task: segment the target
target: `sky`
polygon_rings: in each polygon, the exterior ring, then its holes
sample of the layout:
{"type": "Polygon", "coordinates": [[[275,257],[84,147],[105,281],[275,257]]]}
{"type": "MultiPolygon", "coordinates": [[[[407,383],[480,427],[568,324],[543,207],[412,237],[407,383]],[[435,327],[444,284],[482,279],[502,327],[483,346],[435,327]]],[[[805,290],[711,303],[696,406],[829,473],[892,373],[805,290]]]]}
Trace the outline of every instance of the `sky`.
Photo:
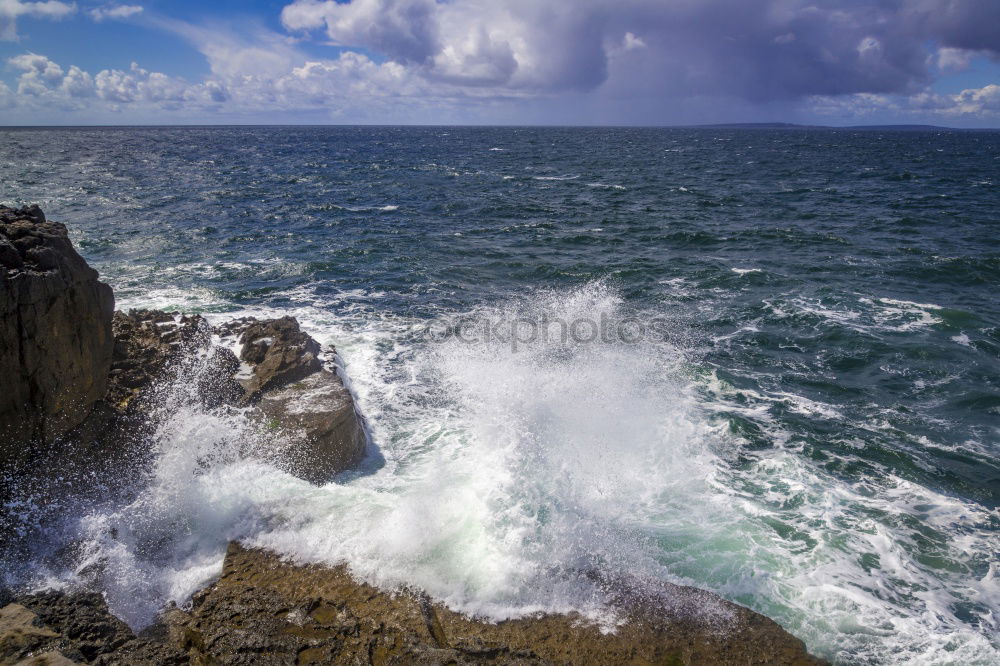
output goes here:
{"type": "Polygon", "coordinates": [[[0,125],[177,124],[467,124],[654,125],[767,122],[837,125],[876,124],[932,124],[959,127],[1000,127],[1000,0],[212,0],[130,0],[126,3],[54,0],[0,0],[0,125]]]}

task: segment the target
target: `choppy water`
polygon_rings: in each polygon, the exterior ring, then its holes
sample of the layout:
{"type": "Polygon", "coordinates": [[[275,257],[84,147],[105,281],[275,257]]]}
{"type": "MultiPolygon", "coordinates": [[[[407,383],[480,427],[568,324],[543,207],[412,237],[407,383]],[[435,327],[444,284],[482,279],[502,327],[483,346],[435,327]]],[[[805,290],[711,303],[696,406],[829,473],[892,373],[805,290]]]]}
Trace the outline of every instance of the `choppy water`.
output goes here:
{"type": "Polygon", "coordinates": [[[318,489],[276,470],[264,457],[238,457],[240,439],[260,439],[236,413],[207,413],[178,398],[157,437],[154,467],[122,475],[140,479],[139,492],[74,510],[52,534],[52,549],[74,540],[79,552],[70,571],[37,569],[50,582],[71,579],[104,562],[103,586],[114,609],[139,626],[167,599],[180,601],[217,573],[228,538],[266,545],[303,561],[347,561],[359,576],[382,584],[415,583],[459,609],[500,618],[548,608],[601,614],[601,596],[581,572],[596,568],[695,584],[765,613],[805,640],[812,651],[842,663],[1000,664],[1000,463],[1000,134],[733,130],[386,128],[0,130],[0,203],[39,202],[51,218],[67,222],[77,247],[115,288],[120,307],[176,308],[217,317],[292,312],[319,340],[338,345],[376,445],[365,471],[318,489]],[[642,340],[443,341],[423,334],[423,324],[442,320],[503,328],[541,319],[657,323],[642,340]]]}

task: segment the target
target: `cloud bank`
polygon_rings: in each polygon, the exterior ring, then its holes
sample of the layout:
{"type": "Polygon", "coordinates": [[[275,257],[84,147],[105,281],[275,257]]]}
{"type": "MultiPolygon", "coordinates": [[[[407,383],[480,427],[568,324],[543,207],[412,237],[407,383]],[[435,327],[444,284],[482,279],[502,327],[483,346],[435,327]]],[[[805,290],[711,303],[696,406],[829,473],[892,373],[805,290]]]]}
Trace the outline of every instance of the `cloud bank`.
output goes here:
{"type": "MultiPolygon", "coordinates": [[[[81,99],[119,113],[126,106],[196,112],[315,111],[337,118],[392,119],[399,108],[423,109],[446,120],[492,112],[491,118],[534,110],[572,122],[593,120],[605,110],[633,113],[626,121],[661,122],[702,116],[705,109],[781,110],[848,118],[890,113],[901,118],[1000,118],[994,83],[952,94],[933,93],[931,86],[939,77],[964,70],[976,59],[1000,61],[1000,3],[981,0],[832,0],[821,3],[798,0],[510,0],[350,0],[295,0],[280,11],[285,35],[261,28],[235,33],[231,26],[198,26],[161,17],[146,19],[190,42],[207,57],[212,74],[194,83],[141,69],[90,73],[28,53],[8,61],[19,74],[16,89],[0,90],[0,104],[28,104],[39,99],[71,109],[81,99]],[[307,56],[300,46],[309,41],[337,46],[336,57],[307,56]]],[[[15,34],[13,20],[24,14],[65,16],[75,8],[64,3],[0,0],[0,30],[15,34]]],[[[140,16],[140,5],[116,5],[90,10],[94,20],[140,16]]]]}
{"type": "Polygon", "coordinates": [[[442,4],[433,0],[353,0],[347,4],[327,0],[297,0],[283,9],[281,22],[291,31],[322,30],[333,43],[372,50],[404,65],[416,67],[428,77],[467,84],[555,91],[566,89],[593,90],[614,77],[619,85],[641,90],[687,94],[732,94],[751,100],[862,93],[906,93],[923,87],[934,74],[926,43],[934,43],[955,62],[971,51],[1000,56],[1000,3],[977,0],[898,0],[873,3],[843,0],[820,3],[792,0],[626,0],[611,3],[601,0],[467,0],[442,4]]]}

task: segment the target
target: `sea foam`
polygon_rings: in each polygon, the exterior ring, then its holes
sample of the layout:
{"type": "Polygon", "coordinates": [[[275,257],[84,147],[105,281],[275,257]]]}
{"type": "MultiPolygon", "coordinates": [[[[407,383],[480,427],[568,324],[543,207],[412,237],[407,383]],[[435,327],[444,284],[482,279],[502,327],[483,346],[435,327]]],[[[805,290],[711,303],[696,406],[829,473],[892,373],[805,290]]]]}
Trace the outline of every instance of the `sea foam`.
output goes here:
{"type": "MultiPolygon", "coordinates": [[[[472,344],[453,338],[433,342],[421,336],[421,321],[385,316],[360,308],[336,317],[310,292],[289,309],[323,343],[337,342],[359,403],[369,420],[375,448],[361,469],[317,488],[282,471],[274,453],[289,444],[256,429],[239,409],[202,409],[189,390],[198,360],[163,394],[163,420],[151,439],[156,454],[148,467],[126,472],[139,477],[134,494],[65,518],[79,555],[67,572],[38,567],[36,584],[76,579],[103,588],[112,609],[136,628],[149,623],[168,600],[183,605],[193,592],[219,574],[226,543],[232,539],[274,550],[300,563],[347,564],[357,577],[383,587],[414,585],[461,611],[501,620],[542,611],[579,611],[611,628],[616,624],[591,573],[697,584],[773,616],[822,654],[889,660],[903,654],[945,663],[952,656],[974,664],[993,649],[949,610],[962,594],[988,609],[1000,605],[994,573],[964,591],[915,557],[907,521],[920,516],[949,551],[989,549],[988,517],[982,509],[891,476],[884,487],[855,487],[802,458],[767,412],[778,401],[804,415],[839,420],[838,410],[803,397],[738,390],[716,377],[705,383],[697,349],[677,345],[686,335],[605,344],[556,338],[513,346],[501,339],[472,344]],[[749,454],[725,415],[741,412],[764,426],[776,449],[749,454]]],[[[544,317],[568,321],[636,318],[613,287],[596,282],[574,290],[544,291],[450,315],[494,327],[544,317]]],[[[261,309],[210,317],[279,314],[261,309]]]]}

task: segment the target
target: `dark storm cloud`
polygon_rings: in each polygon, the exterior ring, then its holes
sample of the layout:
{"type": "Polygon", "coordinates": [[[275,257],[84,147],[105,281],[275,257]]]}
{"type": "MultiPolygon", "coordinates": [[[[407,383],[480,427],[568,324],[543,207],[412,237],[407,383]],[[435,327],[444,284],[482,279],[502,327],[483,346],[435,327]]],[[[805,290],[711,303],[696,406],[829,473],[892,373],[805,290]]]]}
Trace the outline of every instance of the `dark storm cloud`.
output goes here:
{"type": "Polygon", "coordinates": [[[820,94],[831,95],[859,92],[903,92],[925,81],[927,74],[927,53],[922,42],[912,39],[885,10],[868,6],[823,8],[763,0],[742,1],[718,0],[696,4],[686,11],[647,8],[636,34],[648,45],[648,53],[636,55],[647,60],[648,81],[658,69],[666,74],[657,83],[670,92],[735,94],[756,101],[820,94]]]}
{"type": "Polygon", "coordinates": [[[906,4],[903,14],[915,35],[925,35],[940,40],[943,46],[972,50],[982,50],[990,52],[995,56],[1000,53],[1000,3],[996,0],[948,0],[944,1],[914,0],[906,4]]]}
{"type": "Polygon", "coordinates": [[[612,3],[593,0],[476,0],[442,3],[431,0],[353,0],[349,3],[298,0],[283,11],[284,25],[293,30],[323,28],[336,44],[367,47],[403,64],[422,67],[428,77],[466,85],[549,91],[595,89],[614,75],[617,87],[652,93],[683,95],[716,94],[736,95],[753,101],[858,93],[910,93],[926,85],[934,74],[931,45],[999,53],[1000,43],[1000,2],[981,0],[889,0],[874,3],[849,0],[815,3],[793,0],[631,0],[612,3]]]}

